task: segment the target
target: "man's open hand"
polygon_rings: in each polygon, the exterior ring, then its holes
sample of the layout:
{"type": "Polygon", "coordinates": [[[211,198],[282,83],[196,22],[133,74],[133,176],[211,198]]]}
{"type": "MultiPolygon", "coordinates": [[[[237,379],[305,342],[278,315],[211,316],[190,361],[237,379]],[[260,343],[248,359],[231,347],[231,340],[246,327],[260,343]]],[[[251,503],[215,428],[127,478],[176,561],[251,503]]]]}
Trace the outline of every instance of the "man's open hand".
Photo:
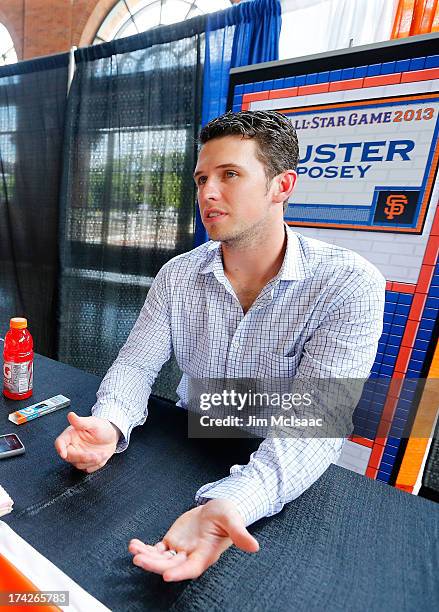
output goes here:
{"type": "Polygon", "coordinates": [[[145,570],[163,575],[164,581],[176,581],[197,578],[210,566],[215,563],[223,552],[233,544],[247,552],[256,552],[260,549],[258,542],[246,529],[243,518],[232,502],[222,499],[213,499],[202,505],[187,512],[178,518],[166,534],[163,540],[153,546],[145,544],[136,539],[132,540],[129,545],[129,551],[134,555],[133,563],[145,570]]]}
{"type": "Polygon", "coordinates": [[[61,458],[72,464],[77,468],[88,473],[93,472],[104,466],[115,452],[120,433],[118,429],[107,420],[102,418],[92,416],[86,417],[81,417],[72,412],[67,415],[70,425],[58,437],[55,442],[55,447],[61,458]]]}

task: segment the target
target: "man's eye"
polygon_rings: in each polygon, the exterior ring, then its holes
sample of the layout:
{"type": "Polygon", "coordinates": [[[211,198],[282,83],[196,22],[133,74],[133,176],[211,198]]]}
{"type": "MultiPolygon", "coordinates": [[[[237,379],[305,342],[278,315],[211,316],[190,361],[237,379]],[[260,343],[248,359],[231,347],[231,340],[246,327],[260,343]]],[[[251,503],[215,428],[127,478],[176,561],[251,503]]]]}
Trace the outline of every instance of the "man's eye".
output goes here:
{"type": "Polygon", "coordinates": [[[207,177],[203,176],[200,176],[197,181],[197,184],[200,185],[204,184],[206,181],[207,177]]]}
{"type": "Polygon", "coordinates": [[[229,177],[233,177],[237,176],[237,173],[235,171],[229,170],[227,171],[226,172],[226,176],[229,177]]]}

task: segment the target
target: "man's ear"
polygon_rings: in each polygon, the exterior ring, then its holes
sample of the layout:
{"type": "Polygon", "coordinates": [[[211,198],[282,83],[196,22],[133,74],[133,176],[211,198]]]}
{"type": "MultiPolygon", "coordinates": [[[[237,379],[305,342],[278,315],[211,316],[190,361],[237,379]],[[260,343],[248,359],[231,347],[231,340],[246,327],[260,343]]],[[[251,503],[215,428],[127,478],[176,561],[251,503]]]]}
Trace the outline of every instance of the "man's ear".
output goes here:
{"type": "Polygon", "coordinates": [[[297,179],[297,173],[293,170],[288,170],[278,175],[274,180],[275,182],[275,188],[273,194],[273,200],[276,202],[283,202],[288,200],[295,186],[297,179]]]}

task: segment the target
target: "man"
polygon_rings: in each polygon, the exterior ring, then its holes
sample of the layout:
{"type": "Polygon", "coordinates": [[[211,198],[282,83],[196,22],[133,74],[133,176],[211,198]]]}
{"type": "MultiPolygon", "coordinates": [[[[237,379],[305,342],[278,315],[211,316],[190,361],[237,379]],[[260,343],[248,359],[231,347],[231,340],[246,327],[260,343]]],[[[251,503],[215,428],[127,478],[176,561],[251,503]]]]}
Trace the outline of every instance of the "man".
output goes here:
{"type": "MultiPolygon", "coordinates": [[[[341,248],[307,238],[290,230],[283,222],[284,206],[292,193],[297,177],[298,145],[295,131],[287,117],[272,111],[246,111],[224,115],[210,122],[199,135],[202,146],[194,174],[201,216],[211,241],[170,261],[159,271],[129,338],[103,380],[90,418],[68,414],[70,425],[54,443],[61,457],[87,473],[101,468],[115,452],[126,450],[132,428],[145,422],[150,389],[160,369],[173,352],[184,375],[178,389],[183,407],[188,404],[188,379],[201,378],[366,378],[371,368],[382,329],[385,281],[379,272],[360,256],[341,248]]],[[[197,506],[179,517],[161,541],[153,546],[132,539],[129,548],[137,566],[161,574],[166,582],[198,577],[233,543],[247,552],[257,552],[258,543],[245,528],[262,517],[275,514],[314,483],[341,452],[341,438],[265,438],[246,466],[232,466],[230,475],[217,482],[204,485],[195,495],[197,506]]]]}

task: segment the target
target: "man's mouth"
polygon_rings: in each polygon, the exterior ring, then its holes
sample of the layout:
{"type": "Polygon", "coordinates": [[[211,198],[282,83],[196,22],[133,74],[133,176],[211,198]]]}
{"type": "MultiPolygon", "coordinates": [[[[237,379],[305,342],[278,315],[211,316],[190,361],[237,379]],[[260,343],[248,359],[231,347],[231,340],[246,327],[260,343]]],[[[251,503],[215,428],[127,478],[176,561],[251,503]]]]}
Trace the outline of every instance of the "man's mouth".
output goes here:
{"type": "Polygon", "coordinates": [[[222,218],[228,215],[227,214],[219,211],[212,211],[204,215],[204,217],[206,222],[210,223],[213,222],[217,221],[222,218]]]}

